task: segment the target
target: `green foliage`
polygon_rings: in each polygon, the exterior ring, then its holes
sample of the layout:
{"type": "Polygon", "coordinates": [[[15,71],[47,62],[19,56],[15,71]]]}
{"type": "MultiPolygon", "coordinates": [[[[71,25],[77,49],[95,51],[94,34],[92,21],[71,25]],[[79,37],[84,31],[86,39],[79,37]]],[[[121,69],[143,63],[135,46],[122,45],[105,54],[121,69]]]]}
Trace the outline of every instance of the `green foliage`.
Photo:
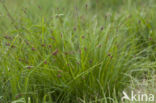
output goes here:
{"type": "Polygon", "coordinates": [[[121,102],[120,99],[122,91],[130,84],[131,76],[137,78],[142,79],[145,74],[149,73],[156,68],[155,59],[156,41],[155,26],[156,22],[155,9],[155,0],[135,0],[93,0],[80,1],[62,0],[57,1],[55,0],[33,0],[29,1],[25,0],[14,0],[16,1],[6,0],[6,2],[1,3],[0,10],[0,88],[0,102],[4,103],[9,102],[16,103],[20,102],[25,103],[74,103],[78,102],[87,103],[98,103],[121,102]]]}

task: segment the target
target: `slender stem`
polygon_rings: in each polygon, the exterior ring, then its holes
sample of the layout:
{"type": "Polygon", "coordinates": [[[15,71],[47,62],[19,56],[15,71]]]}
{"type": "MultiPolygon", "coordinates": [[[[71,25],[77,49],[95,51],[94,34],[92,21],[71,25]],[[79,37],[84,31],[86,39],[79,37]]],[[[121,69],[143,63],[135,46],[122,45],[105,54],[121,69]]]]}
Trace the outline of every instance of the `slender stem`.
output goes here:
{"type": "Polygon", "coordinates": [[[8,9],[5,4],[1,1],[0,2],[1,2],[3,7],[6,11],[8,16],[14,25],[15,28],[18,29],[17,25],[15,25],[15,20],[11,15],[8,9]]]}

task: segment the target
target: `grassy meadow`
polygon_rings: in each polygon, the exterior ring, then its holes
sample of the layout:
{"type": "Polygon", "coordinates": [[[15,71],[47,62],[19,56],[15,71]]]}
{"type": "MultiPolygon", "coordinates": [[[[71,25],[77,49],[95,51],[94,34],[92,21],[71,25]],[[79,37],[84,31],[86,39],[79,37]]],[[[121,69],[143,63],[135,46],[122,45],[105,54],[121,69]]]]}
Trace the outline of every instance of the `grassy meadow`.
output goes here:
{"type": "Polygon", "coordinates": [[[143,93],[152,94],[156,96],[156,11],[156,0],[0,0],[0,103],[150,103],[146,101],[139,102],[135,101],[120,101],[123,95],[123,91],[129,93],[132,91],[139,91],[143,93]]]}

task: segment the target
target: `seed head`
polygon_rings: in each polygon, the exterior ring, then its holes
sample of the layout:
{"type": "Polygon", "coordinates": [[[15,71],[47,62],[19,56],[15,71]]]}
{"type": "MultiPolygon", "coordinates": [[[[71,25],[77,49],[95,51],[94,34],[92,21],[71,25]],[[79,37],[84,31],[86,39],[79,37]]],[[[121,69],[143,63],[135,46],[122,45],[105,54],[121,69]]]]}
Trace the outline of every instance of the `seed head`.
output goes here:
{"type": "Polygon", "coordinates": [[[16,46],[12,45],[11,44],[11,48],[16,48],[16,46]]]}
{"type": "Polygon", "coordinates": [[[136,58],[138,56],[134,55],[133,58],[136,58]]]}
{"type": "Polygon", "coordinates": [[[28,46],[30,44],[29,41],[26,40],[25,42],[28,46]]]}
{"type": "Polygon", "coordinates": [[[26,65],[27,69],[31,69],[33,67],[31,66],[27,66],[26,65]]]}
{"type": "Polygon", "coordinates": [[[40,46],[45,47],[46,47],[46,44],[43,44],[40,46]]]}
{"type": "Polygon", "coordinates": [[[101,30],[102,32],[104,28],[104,27],[102,25],[101,30]]]}
{"type": "Polygon", "coordinates": [[[44,61],[44,64],[47,64],[47,61],[44,61]]]}
{"type": "Polygon", "coordinates": [[[141,21],[139,19],[138,23],[141,24],[141,21]]]}
{"type": "Polygon", "coordinates": [[[50,48],[52,48],[52,45],[47,46],[50,48]]]}
{"type": "Polygon", "coordinates": [[[150,36],[149,40],[153,40],[152,39],[150,36]]]}
{"type": "Polygon", "coordinates": [[[85,36],[80,37],[83,39],[85,39],[85,36]]]}
{"type": "Polygon", "coordinates": [[[57,77],[60,78],[61,76],[61,74],[58,74],[57,77]]]}
{"type": "Polygon", "coordinates": [[[10,46],[10,43],[6,43],[6,46],[10,46]]]}
{"type": "Polygon", "coordinates": [[[22,95],[23,94],[18,94],[16,97],[16,99],[20,98],[22,95]]]}
{"type": "Polygon", "coordinates": [[[65,55],[68,55],[68,52],[64,52],[65,55]]]}
{"type": "Polygon", "coordinates": [[[32,49],[32,51],[35,51],[36,50],[33,46],[32,49]]]}
{"type": "Polygon", "coordinates": [[[7,35],[5,35],[4,38],[8,40],[12,40],[12,37],[11,37],[7,35]]]}
{"type": "Polygon", "coordinates": [[[88,9],[88,4],[85,5],[86,9],[88,9]]]}
{"type": "Polygon", "coordinates": [[[60,33],[62,39],[63,35],[61,32],[61,35],[60,33]]]}
{"type": "Polygon", "coordinates": [[[41,10],[42,9],[40,5],[37,7],[41,10]]]}
{"type": "Polygon", "coordinates": [[[82,75],[82,79],[85,80],[85,77],[83,76],[82,75]]]}
{"type": "Polygon", "coordinates": [[[108,56],[112,56],[111,55],[109,52],[108,56]]]}
{"type": "Polygon", "coordinates": [[[80,55],[82,51],[80,49],[79,51],[80,55]]]}
{"type": "Polygon", "coordinates": [[[26,15],[27,13],[27,9],[25,8],[24,7],[23,11],[26,15]]]}
{"type": "Polygon", "coordinates": [[[102,45],[100,44],[98,46],[100,49],[102,45]]]}
{"type": "Polygon", "coordinates": [[[52,40],[56,40],[54,36],[51,37],[52,40]]]}
{"type": "Polygon", "coordinates": [[[93,61],[91,60],[89,60],[89,62],[91,65],[93,61]]]}
{"type": "Polygon", "coordinates": [[[24,60],[20,58],[17,60],[22,61],[24,60]]]}
{"type": "Polygon", "coordinates": [[[70,66],[70,64],[67,64],[67,66],[70,66]]]}
{"type": "Polygon", "coordinates": [[[108,56],[112,59],[113,57],[109,52],[108,56]]]}
{"type": "Polygon", "coordinates": [[[87,48],[85,46],[84,51],[87,51],[87,48]]]}
{"type": "Polygon", "coordinates": [[[72,29],[75,31],[78,29],[75,27],[72,29]]]}
{"type": "Polygon", "coordinates": [[[58,70],[59,74],[60,73],[64,72],[62,70],[58,70]]]}
{"type": "Polygon", "coordinates": [[[58,53],[59,52],[57,48],[52,54],[52,55],[56,56],[58,53]]]}

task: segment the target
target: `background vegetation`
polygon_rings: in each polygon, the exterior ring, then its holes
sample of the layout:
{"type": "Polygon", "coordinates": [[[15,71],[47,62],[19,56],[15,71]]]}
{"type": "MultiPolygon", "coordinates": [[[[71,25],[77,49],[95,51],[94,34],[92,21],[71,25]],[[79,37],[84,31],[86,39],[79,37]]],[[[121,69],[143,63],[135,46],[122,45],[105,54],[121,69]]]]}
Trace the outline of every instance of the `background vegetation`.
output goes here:
{"type": "Polygon", "coordinates": [[[133,90],[156,94],[155,88],[156,50],[156,1],[154,0],[71,0],[0,0],[0,103],[79,103],[121,103],[122,91],[125,90],[129,91],[133,90]]]}

